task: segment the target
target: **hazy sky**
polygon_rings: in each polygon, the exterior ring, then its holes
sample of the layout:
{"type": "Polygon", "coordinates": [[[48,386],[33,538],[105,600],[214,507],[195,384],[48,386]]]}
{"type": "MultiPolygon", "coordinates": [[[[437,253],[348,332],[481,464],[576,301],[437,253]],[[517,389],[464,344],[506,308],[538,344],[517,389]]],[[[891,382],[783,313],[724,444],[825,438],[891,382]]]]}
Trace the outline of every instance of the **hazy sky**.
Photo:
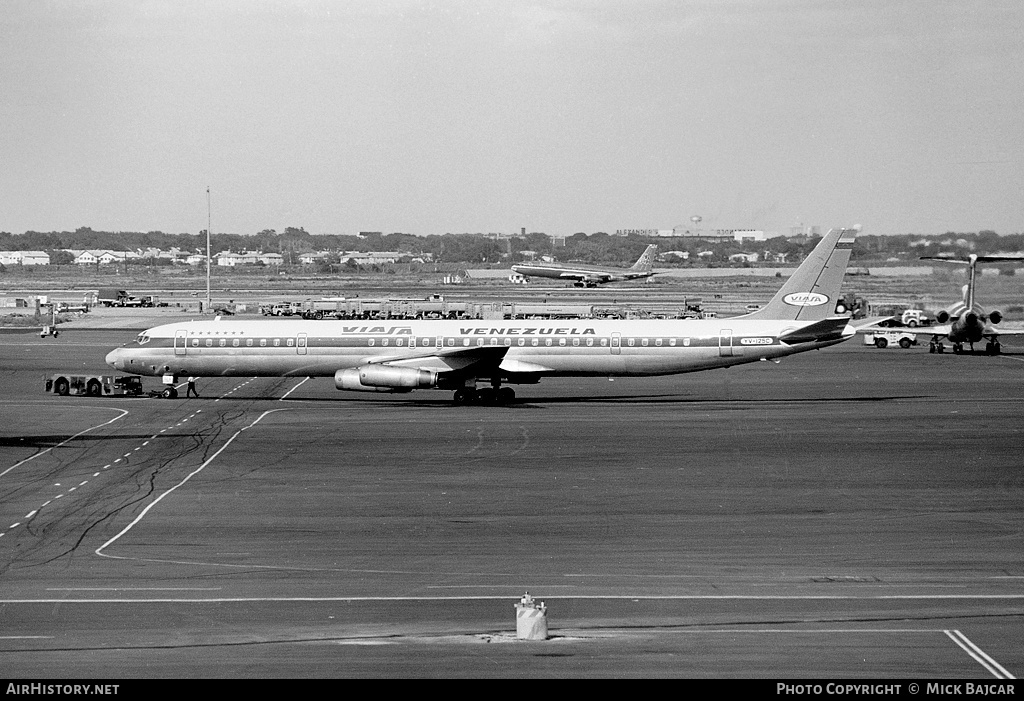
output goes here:
{"type": "Polygon", "coordinates": [[[748,0],[463,2],[363,1],[3,0],[0,9],[0,231],[75,230],[197,232],[207,226],[206,186],[212,189],[213,230],[245,234],[295,225],[313,233],[353,234],[361,230],[426,234],[528,230],[558,235],[632,228],[670,228],[701,215],[702,227],[758,228],[787,234],[791,225],[863,225],[865,234],[993,230],[1003,234],[1024,231],[1024,3],[1019,0],[748,0]]]}

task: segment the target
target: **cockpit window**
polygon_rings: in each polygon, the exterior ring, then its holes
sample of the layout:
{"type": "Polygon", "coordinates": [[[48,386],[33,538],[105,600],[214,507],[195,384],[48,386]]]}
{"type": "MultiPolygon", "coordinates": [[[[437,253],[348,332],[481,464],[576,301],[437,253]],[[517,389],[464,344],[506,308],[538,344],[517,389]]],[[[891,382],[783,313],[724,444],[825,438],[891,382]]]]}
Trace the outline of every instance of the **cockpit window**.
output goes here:
{"type": "Polygon", "coordinates": [[[150,337],[145,333],[143,333],[138,336],[136,340],[139,345],[144,345],[150,341],[150,337]]]}

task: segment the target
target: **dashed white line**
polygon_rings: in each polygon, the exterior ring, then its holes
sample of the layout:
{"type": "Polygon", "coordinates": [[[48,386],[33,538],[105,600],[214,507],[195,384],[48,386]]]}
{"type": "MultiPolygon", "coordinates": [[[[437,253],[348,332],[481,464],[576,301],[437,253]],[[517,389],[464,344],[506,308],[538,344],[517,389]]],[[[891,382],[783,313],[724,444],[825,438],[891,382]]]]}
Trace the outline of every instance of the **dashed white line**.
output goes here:
{"type": "MultiPolygon", "coordinates": [[[[129,413],[127,410],[117,409],[112,410],[121,412],[120,415],[108,421],[86,429],[55,445],[25,459],[16,463],[2,472],[0,472],[0,477],[20,466],[63,445],[88,432],[109,424],[122,418],[129,413]]],[[[104,410],[110,410],[109,407],[104,410]]]]}

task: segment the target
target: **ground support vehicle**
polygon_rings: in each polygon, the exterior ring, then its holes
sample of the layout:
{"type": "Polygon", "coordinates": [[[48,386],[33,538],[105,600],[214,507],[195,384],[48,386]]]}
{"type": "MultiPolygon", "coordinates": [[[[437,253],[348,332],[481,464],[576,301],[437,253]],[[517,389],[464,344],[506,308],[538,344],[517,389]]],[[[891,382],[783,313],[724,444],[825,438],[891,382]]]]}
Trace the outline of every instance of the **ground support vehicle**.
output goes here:
{"type": "Polygon", "coordinates": [[[906,309],[901,316],[901,322],[903,326],[911,327],[926,326],[930,324],[931,320],[923,310],[919,309],[906,309]]]}
{"type": "Polygon", "coordinates": [[[889,347],[891,345],[897,345],[901,348],[906,349],[918,344],[917,339],[915,334],[904,331],[887,331],[885,332],[877,332],[873,334],[865,334],[864,339],[864,345],[873,345],[880,349],[889,347]]]}
{"type": "Polygon", "coordinates": [[[321,300],[306,300],[302,305],[300,313],[303,319],[313,319],[317,320],[325,318],[343,318],[346,308],[346,304],[345,300],[335,300],[323,299],[321,300]]]}
{"type": "Polygon", "coordinates": [[[143,392],[141,375],[112,375],[69,373],[55,373],[45,379],[45,391],[63,396],[74,395],[101,396],[141,396],[143,392]]]}
{"type": "Polygon", "coordinates": [[[100,288],[97,293],[96,298],[96,303],[107,307],[118,306],[125,306],[124,302],[129,299],[128,293],[124,290],[120,290],[116,288],[100,288]]]}

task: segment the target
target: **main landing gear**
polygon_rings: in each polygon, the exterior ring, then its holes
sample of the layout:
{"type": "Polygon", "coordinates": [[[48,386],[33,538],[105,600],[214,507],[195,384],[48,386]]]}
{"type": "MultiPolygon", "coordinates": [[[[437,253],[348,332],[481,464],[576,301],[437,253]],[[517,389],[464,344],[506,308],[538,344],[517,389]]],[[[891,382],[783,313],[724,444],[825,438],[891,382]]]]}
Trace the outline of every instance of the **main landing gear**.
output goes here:
{"type": "Polygon", "coordinates": [[[456,405],[476,404],[487,405],[506,405],[512,403],[515,399],[515,391],[509,387],[484,387],[478,390],[471,387],[467,387],[455,391],[453,400],[456,405]]]}
{"type": "MultiPolygon", "coordinates": [[[[1001,345],[997,338],[992,338],[992,340],[986,343],[985,350],[985,355],[999,355],[1001,352],[1001,345]]],[[[929,344],[929,353],[944,353],[944,346],[938,339],[938,337],[933,337],[929,344]]],[[[961,354],[965,353],[964,343],[958,342],[952,343],[952,352],[955,354],[961,354]]],[[[975,351],[973,343],[969,342],[970,348],[969,352],[973,354],[975,351]]]]}

